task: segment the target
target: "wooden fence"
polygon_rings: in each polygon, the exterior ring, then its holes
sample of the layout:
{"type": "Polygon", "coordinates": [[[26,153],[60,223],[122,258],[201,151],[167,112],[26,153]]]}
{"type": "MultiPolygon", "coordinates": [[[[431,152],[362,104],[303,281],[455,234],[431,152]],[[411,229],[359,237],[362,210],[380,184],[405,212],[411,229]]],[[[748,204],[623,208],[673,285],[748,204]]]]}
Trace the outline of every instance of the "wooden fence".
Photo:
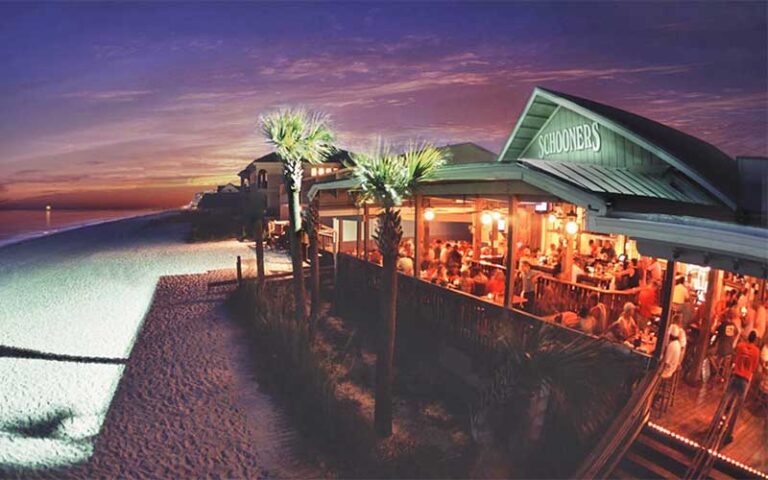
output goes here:
{"type": "MultiPolygon", "coordinates": [[[[477,359],[490,359],[497,355],[500,348],[514,341],[525,343],[526,335],[534,326],[541,324],[545,320],[516,309],[510,309],[475,296],[456,290],[451,290],[411,276],[398,273],[398,321],[400,325],[416,324],[430,329],[436,338],[468,353],[477,359]]],[[[381,266],[346,254],[337,254],[336,303],[343,312],[350,309],[366,313],[364,317],[373,322],[378,321],[381,266]]],[[[584,333],[550,322],[544,322],[554,329],[556,338],[565,344],[584,333]]],[[[625,347],[596,339],[604,348],[629,350],[630,354],[636,353],[625,347]]],[[[645,355],[637,354],[638,361],[644,364],[649,360],[645,355]]],[[[541,285],[549,285],[551,279],[540,278],[541,285]]],[[[617,299],[611,305],[618,303],[617,299]]]]}

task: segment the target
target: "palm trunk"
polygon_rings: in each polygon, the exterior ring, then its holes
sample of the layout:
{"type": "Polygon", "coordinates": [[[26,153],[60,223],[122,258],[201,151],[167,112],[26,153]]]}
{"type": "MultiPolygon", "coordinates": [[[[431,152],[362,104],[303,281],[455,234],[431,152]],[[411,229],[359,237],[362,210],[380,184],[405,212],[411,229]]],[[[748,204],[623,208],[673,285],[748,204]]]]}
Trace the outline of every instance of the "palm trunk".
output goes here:
{"type": "Polygon", "coordinates": [[[263,218],[257,218],[254,227],[255,244],[257,263],[257,277],[259,283],[263,283],[265,275],[264,253],[263,236],[264,238],[263,229],[263,218]]]}
{"type": "Polygon", "coordinates": [[[295,320],[299,326],[304,324],[306,317],[306,308],[303,271],[303,256],[301,250],[299,232],[301,228],[300,203],[301,173],[302,166],[300,162],[296,164],[285,162],[284,167],[284,179],[286,190],[288,194],[289,220],[289,240],[292,263],[295,309],[295,320]]]}
{"type": "Polygon", "coordinates": [[[377,241],[383,256],[383,266],[381,287],[380,308],[382,314],[381,323],[380,343],[376,366],[376,391],[374,419],[377,434],[383,437],[389,437],[392,432],[392,399],[393,365],[396,329],[397,293],[397,279],[396,264],[399,245],[402,234],[399,212],[387,206],[380,216],[380,220],[377,235],[377,241]]]}
{"type": "Polygon", "coordinates": [[[551,392],[551,387],[546,383],[541,383],[537,389],[532,394],[529,406],[530,425],[529,434],[529,441],[532,446],[537,444],[541,438],[547,414],[551,392]]]}
{"type": "Polygon", "coordinates": [[[309,234],[309,252],[311,288],[310,332],[313,332],[319,318],[320,300],[320,269],[318,241],[319,221],[319,216],[317,200],[310,202],[307,226],[307,230],[309,234]]]}

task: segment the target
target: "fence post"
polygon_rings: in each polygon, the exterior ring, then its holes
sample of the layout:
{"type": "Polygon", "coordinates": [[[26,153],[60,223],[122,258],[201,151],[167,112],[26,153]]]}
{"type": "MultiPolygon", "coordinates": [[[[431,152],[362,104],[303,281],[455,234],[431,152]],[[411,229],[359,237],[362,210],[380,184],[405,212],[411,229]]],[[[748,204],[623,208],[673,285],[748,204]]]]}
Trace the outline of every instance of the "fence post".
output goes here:
{"type": "Polygon", "coordinates": [[[241,286],[242,282],[242,265],[241,256],[238,255],[237,258],[236,264],[237,278],[237,282],[238,286],[241,286]]]}

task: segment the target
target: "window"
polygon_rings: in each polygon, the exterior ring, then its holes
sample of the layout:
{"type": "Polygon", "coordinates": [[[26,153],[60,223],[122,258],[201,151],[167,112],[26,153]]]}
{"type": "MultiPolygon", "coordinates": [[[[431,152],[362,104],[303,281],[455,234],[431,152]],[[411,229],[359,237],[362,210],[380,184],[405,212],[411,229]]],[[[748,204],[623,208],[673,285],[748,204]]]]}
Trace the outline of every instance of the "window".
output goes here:
{"type": "Polygon", "coordinates": [[[267,171],[263,169],[258,172],[257,182],[256,186],[261,189],[265,189],[268,187],[267,172],[267,171]]]}
{"type": "Polygon", "coordinates": [[[317,168],[313,167],[310,172],[310,176],[315,177],[313,176],[317,176],[317,168]]]}

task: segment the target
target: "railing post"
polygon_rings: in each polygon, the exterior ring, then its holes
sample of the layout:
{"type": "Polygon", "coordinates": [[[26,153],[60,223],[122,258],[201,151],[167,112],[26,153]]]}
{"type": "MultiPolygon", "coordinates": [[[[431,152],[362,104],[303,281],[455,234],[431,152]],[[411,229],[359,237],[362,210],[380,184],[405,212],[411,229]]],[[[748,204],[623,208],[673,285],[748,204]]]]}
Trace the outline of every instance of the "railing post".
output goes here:
{"type": "Polygon", "coordinates": [[[237,258],[236,262],[237,282],[237,283],[239,287],[242,283],[242,267],[241,256],[238,255],[237,258]]]}
{"type": "Polygon", "coordinates": [[[504,301],[504,306],[508,308],[512,306],[514,295],[515,271],[515,253],[517,230],[517,225],[513,225],[516,216],[518,204],[517,196],[509,195],[508,200],[507,229],[506,256],[505,266],[506,268],[506,285],[504,301]]]}

